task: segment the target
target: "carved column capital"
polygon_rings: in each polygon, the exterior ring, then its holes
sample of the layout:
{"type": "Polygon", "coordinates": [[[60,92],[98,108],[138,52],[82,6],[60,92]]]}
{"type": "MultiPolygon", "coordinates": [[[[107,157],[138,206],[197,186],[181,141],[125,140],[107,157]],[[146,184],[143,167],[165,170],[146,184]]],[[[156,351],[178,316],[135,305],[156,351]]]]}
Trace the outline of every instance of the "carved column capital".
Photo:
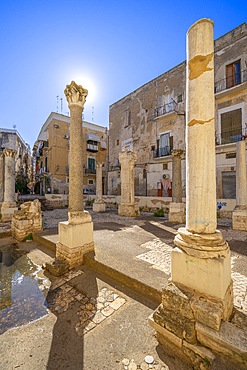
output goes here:
{"type": "Polygon", "coordinates": [[[17,152],[15,150],[11,149],[9,149],[5,148],[3,151],[4,156],[6,157],[10,157],[14,158],[16,156],[17,152]]]}
{"type": "Polygon", "coordinates": [[[88,95],[88,90],[83,88],[81,85],[77,85],[73,80],[70,84],[71,85],[66,85],[66,87],[64,91],[69,108],[74,105],[80,106],[82,109],[83,110],[87,95],[88,95]]]}
{"type": "Polygon", "coordinates": [[[184,151],[180,149],[176,149],[172,150],[172,156],[175,157],[181,157],[183,155],[184,151]]]}

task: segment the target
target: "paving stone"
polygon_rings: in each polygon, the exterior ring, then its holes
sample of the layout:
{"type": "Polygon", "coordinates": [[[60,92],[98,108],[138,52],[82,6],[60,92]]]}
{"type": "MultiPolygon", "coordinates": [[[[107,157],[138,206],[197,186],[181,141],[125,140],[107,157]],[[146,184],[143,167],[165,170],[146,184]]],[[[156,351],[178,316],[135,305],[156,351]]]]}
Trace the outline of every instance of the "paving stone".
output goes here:
{"type": "Polygon", "coordinates": [[[92,320],[95,324],[99,324],[100,323],[104,320],[106,319],[106,315],[105,317],[100,311],[97,311],[93,319],[92,320]]]}
{"type": "Polygon", "coordinates": [[[123,298],[119,297],[117,298],[112,302],[110,303],[110,307],[111,307],[115,310],[117,310],[127,301],[123,298]]]}
{"type": "Polygon", "coordinates": [[[89,322],[85,328],[85,330],[89,331],[96,327],[96,325],[93,321],[89,321],[89,322]]]}
{"type": "Polygon", "coordinates": [[[101,311],[102,314],[107,317],[111,315],[114,311],[115,310],[111,307],[110,306],[106,307],[103,309],[101,311]]]}

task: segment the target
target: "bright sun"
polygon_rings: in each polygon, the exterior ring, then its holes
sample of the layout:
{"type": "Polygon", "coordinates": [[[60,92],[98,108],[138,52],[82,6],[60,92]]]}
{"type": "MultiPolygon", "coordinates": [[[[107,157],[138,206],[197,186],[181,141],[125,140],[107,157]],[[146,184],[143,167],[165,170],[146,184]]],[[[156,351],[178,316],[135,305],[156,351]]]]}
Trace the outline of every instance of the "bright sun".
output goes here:
{"type": "Polygon", "coordinates": [[[95,103],[96,95],[96,87],[94,82],[93,79],[91,79],[89,75],[85,75],[78,73],[72,73],[69,79],[67,80],[71,82],[72,80],[76,82],[78,85],[82,85],[82,87],[88,90],[88,95],[86,100],[87,104],[93,104],[95,103]]]}

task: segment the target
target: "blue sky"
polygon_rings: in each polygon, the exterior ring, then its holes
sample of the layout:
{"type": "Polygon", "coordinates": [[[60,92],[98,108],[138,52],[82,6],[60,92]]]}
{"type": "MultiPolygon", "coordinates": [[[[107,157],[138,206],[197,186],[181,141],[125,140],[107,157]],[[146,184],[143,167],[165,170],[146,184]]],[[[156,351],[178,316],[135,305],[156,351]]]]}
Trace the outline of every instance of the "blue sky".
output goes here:
{"type": "Polygon", "coordinates": [[[32,146],[36,139],[42,125],[52,111],[59,112],[66,114],[68,110],[64,93],[65,86],[73,79],[90,91],[85,106],[84,119],[108,127],[109,106],[137,88],[173,67],[186,59],[185,41],[188,28],[197,20],[204,17],[211,18],[215,24],[215,38],[219,37],[247,20],[247,0],[229,1],[199,1],[189,0],[185,1],[147,0],[30,0],[0,0],[0,99],[1,105],[0,128],[11,128],[15,125],[24,140],[32,146]]]}

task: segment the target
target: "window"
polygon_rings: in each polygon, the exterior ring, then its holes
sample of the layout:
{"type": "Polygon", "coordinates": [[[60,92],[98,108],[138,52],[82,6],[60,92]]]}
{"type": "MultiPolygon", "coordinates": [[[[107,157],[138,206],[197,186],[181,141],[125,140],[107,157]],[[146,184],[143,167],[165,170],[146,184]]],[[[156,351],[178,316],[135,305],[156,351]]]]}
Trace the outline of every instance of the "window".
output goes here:
{"type": "Polygon", "coordinates": [[[230,172],[222,172],[222,185],[223,199],[236,199],[236,172],[234,171],[230,172]]]}
{"type": "Polygon", "coordinates": [[[221,114],[221,143],[223,144],[227,143],[234,142],[241,140],[242,134],[242,110],[241,108],[230,111],[221,114]]]}
{"type": "Polygon", "coordinates": [[[241,67],[240,60],[226,66],[226,88],[230,88],[236,85],[241,83],[241,67]]]}
{"type": "Polygon", "coordinates": [[[88,158],[88,169],[92,171],[95,171],[95,159],[93,158],[88,158]]]}
{"type": "Polygon", "coordinates": [[[161,136],[159,140],[157,140],[157,157],[160,157],[170,155],[173,148],[173,136],[170,136],[170,132],[159,135],[161,136]]]}
{"type": "Polygon", "coordinates": [[[88,179],[88,185],[93,185],[94,184],[94,180],[92,179],[88,179]]]}
{"type": "Polygon", "coordinates": [[[118,147],[119,143],[119,139],[116,140],[116,144],[118,147]]]}
{"type": "Polygon", "coordinates": [[[124,118],[123,116],[124,120],[124,127],[128,127],[131,126],[131,110],[129,109],[124,112],[124,118]]]}
{"type": "Polygon", "coordinates": [[[181,94],[177,96],[177,103],[182,102],[183,98],[182,94],[181,94]]]}

